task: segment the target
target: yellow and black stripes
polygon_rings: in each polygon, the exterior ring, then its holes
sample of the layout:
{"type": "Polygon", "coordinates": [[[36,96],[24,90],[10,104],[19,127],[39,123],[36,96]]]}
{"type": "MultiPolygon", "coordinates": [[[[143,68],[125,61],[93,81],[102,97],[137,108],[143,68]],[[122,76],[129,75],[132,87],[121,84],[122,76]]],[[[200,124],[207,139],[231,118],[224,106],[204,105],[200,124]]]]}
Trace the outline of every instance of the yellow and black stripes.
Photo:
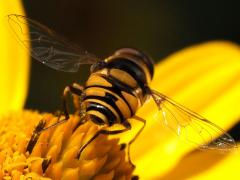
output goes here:
{"type": "Polygon", "coordinates": [[[147,59],[143,60],[143,56],[138,56],[132,52],[125,50],[120,53],[116,53],[101,63],[101,67],[96,65],[92,68],[92,72],[86,84],[84,91],[83,102],[86,107],[86,113],[94,123],[101,124],[106,124],[110,126],[114,124],[122,124],[129,118],[133,116],[145,100],[147,95],[146,87],[152,77],[153,69],[151,60],[147,61],[147,59]]]}
{"type": "Polygon", "coordinates": [[[106,68],[111,69],[118,69],[122,71],[122,73],[126,73],[133,77],[137,84],[138,85],[142,88],[144,88],[143,86],[147,83],[146,76],[143,71],[138,65],[131,61],[123,58],[115,58],[108,61],[107,66],[106,68]]]}
{"type": "Polygon", "coordinates": [[[95,102],[94,103],[93,101],[89,103],[87,109],[88,114],[93,122],[97,124],[108,124],[110,126],[114,124],[116,120],[116,117],[114,113],[108,108],[102,104],[95,102]]]}
{"type": "Polygon", "coordinates": [[[118,50],[113,54],[117,55],[121,55],[120,56],[124,55],[127,56],[131,56],[132,58],[133,59],[139,63],[141,63],[143,64],[139,66],[143,67],[146,71],[145,72],[147,75],[149,72],[150,78],[149,76],[150,80],[151,80],[153,76],[154,72],[154,67],[153,65],[154,63],[152,59],[144,53],[135,49],[129,48],[123,48],[118,50]]]}
{"type": "MultiPolygon", "coordinates": [[[[127,87],[123,88],[119,88],[125,86],[119,86],[119,84],[114,82],[113,78],[103,77],[101,78],[106,78],[106,80],[110,80],[107,82],[113,82],[112,87],[108,87],[99,85],[95,85],[86,87],[84,91],[85,92],[85,96],[83,97],[83,101],[86,105],[86,110],[88,114],[92,118],[94,118],[93,121],[99,124],[107,124],[110,126],[114,124],[115,123],[123,123],[126,119],[130,117],[134,114],[136,109],[132,108],[128,101],[121,92],[125,92],[123,93],[128,94],[131,96],[130,91],[123,91],[127,89],[127,87]]],[[[132,94],[132,98],[137,102],[136,98],[132,94]]]]}

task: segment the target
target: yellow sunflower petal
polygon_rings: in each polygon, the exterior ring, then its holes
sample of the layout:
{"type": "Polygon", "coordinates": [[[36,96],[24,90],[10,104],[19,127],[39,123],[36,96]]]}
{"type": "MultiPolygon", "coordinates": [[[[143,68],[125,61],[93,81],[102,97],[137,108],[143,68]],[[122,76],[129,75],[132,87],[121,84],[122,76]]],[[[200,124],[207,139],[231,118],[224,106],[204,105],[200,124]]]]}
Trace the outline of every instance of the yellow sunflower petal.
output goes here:
{"type": "Polygon", "coordinates": [[[195,151],[188,155],[183,158],[178,164],[178,165],[161,178],[162,179],[167,179],[165,180],[174,179],[190,179],[195,180],[199,179],[200,180],[205,179],[203,180],[222,179],[240,179],[240,175],[238,172],[239,169],[240,155],[239,153],[223,154],[219,154],[211,152],[197,151],[195,151]]]}
{"type": "MultiPolygon", "coordinates": [[[[1,1],[0,6],[0,40],[1,38],[0,47],[1,51],[0,56],[1,65],[0,66],[0,82],[1,86],[0,91],[0,113],[6,113],[9,111],[15,111],[21,109],[23,106],[25,101],[27,90],[28,81],[29,61],[29,56],[27,50],[21,47],[21,45],[16,40],[13,34],[10,30],[7,24],[7,15],[12,13],[19,14],[24,14],[23,8],[20,0],[14,0],[10,2],[8,1],[1,1]]],[[[23,27],[21,28],[27,29],[27,27],[23,27]]]]}
{"type": "MultiPolygon", "coordinates": [[[[174,54],[157,65],[154,79],[150,87],[168,96],[202,115],[221,127],[226,130],[235,124],[240,116],[238,103],[240,100],[240,51],[238,46],[229,42],[216,41],[194,46],[183,50],[174,54]]],[[[181,158],[195,147],[189,145],[182,141],[179,141],[178,137],[171,133],[168,128],[161,126],[156,121],[156,117],[157,107],[152,100],[147,103],[138,111],[137,115],[147,120],[147,126],[144,131],[131,148],[131,154],[137,167],[135,172],[143,179],[150,179],[154,177],[160,176],[168,171],[175,166],[181,158]]],[[[128,139],[129,135],[122,138],[124,140],[128,139]]],[[[136,131],[136,127],[132,132],[136,131]]]]}

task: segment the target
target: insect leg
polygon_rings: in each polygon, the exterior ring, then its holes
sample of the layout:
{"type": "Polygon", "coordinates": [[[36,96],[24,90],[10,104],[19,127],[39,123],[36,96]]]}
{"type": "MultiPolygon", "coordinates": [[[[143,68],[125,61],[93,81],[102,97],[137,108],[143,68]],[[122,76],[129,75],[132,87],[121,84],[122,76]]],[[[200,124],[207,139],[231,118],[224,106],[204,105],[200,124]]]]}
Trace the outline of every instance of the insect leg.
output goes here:
{"type": "Polygon", "coordinates": [[[73,96],[74,101],[74,105],[76,109],[80,107],[79,105],[80,103],[79,104],[80,99],[78,98],[82,95],[83,89],[83,87],[75,83],[71,86],[68,86],[64,88],[62,99],[63,97],[63,110],[62,112],[65,117],[62,121],[65,119],[65,121],[70,118],[69,117],[67,102],[67,97],[70,92],[73,96]]]}
{"type": "Polygon", "coordinates": [[[146,120],[143,119],[137,116],[134,116],[133,118],[138,121],[139,121],[143,123],[143,125],[140,129],[135,135],[132,140],[128,143],[128,147],[127,151],[128,155],[128,159],[129,163],[133,166],[135,166],[132,162],[130,156],[130,146],[137,138],[141,133],[145,127],[146,123],[146,120]]]}
{"type": "Polygon", "coordinates": [[[119,130],[108,131],[110,130],[108,130],[102,129],[96,132],[96,134],[81,147],[76,157],[77,158],[79,159],[81,155],[81,154],[88,145],[100,135],[102,134],[109,135],[114,135],[125,132],[131,129],[131,125],[127,122],[123,125],[127,128],[119,130]]]}
{"type": "Polygon", "coordinates": [[[71,86],[66,86],[63,92],[63,97],[62,95],[63,101],[63,111],[61,111],[60,115],[59,113],[58,121],[55,123],[47,127],[42,129],[40,132],[57,126],[65,122],[69,119],[69,115],[67,103],[67,97],[70,92],[72,95],[81,96],[83,88],[80,85],[74,84],[71,86]],[[64,115],[64,118],[60,120],[61,115],[64,115]]]}
{"type": "Polygon", "coordinates": [[[73,102],[75,110],[79,110],[81,108],[82,96],[83,88],[84,90],[83,86],[80,85],[76,83],[73,83],[72,87],[73,87],[71,91],[72,93],[73,98],[73,102]]]}
{"type": "Polygon", "coordinates": [[[40,135],[39,132],[41,132],[43,129],[46,123],[45,121],[41,120],[35,128],[33,132],[29,142],[28,143],[26,150],[26,152],[29,152],[31,154],[34,147],[38,140],[40,135]]]}

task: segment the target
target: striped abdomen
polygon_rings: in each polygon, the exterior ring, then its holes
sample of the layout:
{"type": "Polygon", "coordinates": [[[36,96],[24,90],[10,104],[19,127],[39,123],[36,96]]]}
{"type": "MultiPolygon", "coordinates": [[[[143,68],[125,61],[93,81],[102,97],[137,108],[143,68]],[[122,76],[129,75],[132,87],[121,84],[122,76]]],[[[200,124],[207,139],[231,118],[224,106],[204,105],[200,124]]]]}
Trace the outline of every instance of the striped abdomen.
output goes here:
{"type": "Polygon", "coordinates": [[[87,82],[84,91],[85,95],[83,101],[86,107],[86,114],[90,117],[92,121],[98,124],[106,124],[110,126],[116,123],[121,124],[127,119],[133,116],[145,100],[147,95],[146,92],[145,85],[147,85],[152,78],[152,74],[149,70],[148,64],[144,63],[141,59],[133,54],[129,54],[129,48],[128,51],[121,51],[121,53],[117,52],[112,56],[105,60],[104,59],[105,65],[99,69],[95,70],[90,76],[87,82]]]}

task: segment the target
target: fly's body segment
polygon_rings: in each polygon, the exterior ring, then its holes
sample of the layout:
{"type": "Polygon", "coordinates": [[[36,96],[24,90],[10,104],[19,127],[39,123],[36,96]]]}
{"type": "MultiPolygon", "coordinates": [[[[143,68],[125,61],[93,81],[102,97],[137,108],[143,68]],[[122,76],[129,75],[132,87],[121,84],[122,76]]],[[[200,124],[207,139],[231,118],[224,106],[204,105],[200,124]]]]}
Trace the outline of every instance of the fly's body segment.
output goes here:
{"type": "Polygon", "coordinates": [[[57,123],[47,127],[43,127],[39,132],[52,128],[68,120],[69,117],[66,99],[68,93],[72,93],[77,100],[75,102],[77,109],[80,113],[81,120],[80,124],[90,120],[97,124],[106,127],[101,129],[85,144],[80,149],[76,157],[79,158],[83,150],[95,139],[101,134],[105,134],[109,135],[121,133],[131,129],[131,124],[127,121],[131,117],[142,122],[143,126],[128,144],[128,160],[132,164],[130,157],[129,150],[130,146],[142,131],[145,127],[146,121],[140,117],[135,116],[137,110],[142,106],[147,99],[152,98],[157,106],[162,118],[158,119],[178,136],[188,143],[194,144],[201,149],[213,149],[223,151],[228,151],[237,148],[236,144],[233,138],[218,126],[194,112],[179,104],[162,94],[150,88],[149,85],[153,77],[154,67],[153,62],[150,57],[135,49],[129,48],[125,48],[118,50],[109,57],[103,60],[98,59],[97,57],[60,36],[45,26],[35,21],[20,15],[12,14],[8,16],[8,22],[12,30],[21,44],[26,47],[31,44],[30,52],[33,58],[50,67],[56,70],[68,72],[77,72],[82,64],[87,64],[91,65],[91,73],[84,87],[76,84],[66,87],[63,93],[63,110],[59,118],[64,114],[64,119],[60,119],[57,123]],[[107,128],[116,124],[121,124],[125,128],[111,131],[107,128]],[[29,32],[24,32],[21,27],[23,23],[29,25],[29,32]],[[188,132],[191,132],[192,136],[188,136],[188,132]]]}
{"type": "Polygon", "coordinates": [[[90,116],[90,119],[96,123],[101,125],[105,124],[111,126],[116,123],[121,124],[125,123],[127,119],[135,115],[138,108],[143,105],[143,104],[147,98],[147,87],[152,78],[153,74],[153,64],[150,58],[136,50],[125,48],[117,51],[111,56],[103,61],[100,66],[97,64],[92,66],[90,75],[87,81],[85,86],[84,91],[83,103],[86,104],[86,114],[90,116]]]}

